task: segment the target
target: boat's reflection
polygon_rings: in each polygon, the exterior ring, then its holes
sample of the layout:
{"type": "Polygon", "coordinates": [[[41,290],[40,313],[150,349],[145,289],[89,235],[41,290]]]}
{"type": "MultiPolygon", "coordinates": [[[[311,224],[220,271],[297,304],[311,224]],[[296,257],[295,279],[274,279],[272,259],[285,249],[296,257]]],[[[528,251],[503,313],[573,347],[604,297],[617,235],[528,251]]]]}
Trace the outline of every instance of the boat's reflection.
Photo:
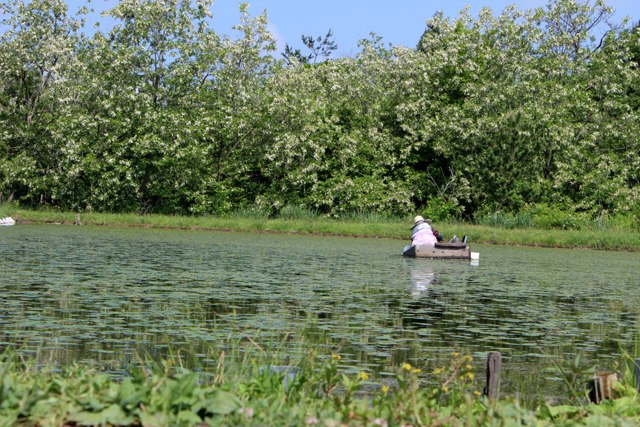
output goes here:
{"type": "Polygon", "coordinates": [[[420,262],[414,262],[411,266],[410,274],[411,282],[411,295],[413,299],[418,299],[427,295],[430,289],[431,284],[435,281],[435,273],[432,267],[428,264],[420,262]]]}

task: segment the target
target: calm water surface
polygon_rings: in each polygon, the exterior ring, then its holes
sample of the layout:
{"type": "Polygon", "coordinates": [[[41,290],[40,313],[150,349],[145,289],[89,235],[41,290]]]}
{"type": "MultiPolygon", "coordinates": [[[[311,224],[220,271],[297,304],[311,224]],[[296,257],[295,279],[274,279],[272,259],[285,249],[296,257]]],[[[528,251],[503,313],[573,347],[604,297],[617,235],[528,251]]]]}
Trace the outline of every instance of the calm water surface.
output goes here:
{"type": "Polygon", "coordinates": [[[323,353],[340,352],[345,370],[366,368],[382,379],[406,361],[428,373],[448,360],[452,351],[474,355],[478,378],[482,376],[487,351],[500,351],[504,358],[503,387],[507,393],[517,391],[524,384],[531,393],[559,388],[551,373],[542,372],[555,360],[580,352],[591,364],[604,368],[624,350],[631,351],[638,332],[640,308],[639,254],[474,245],[471,249],[482,253],[477,267],[464,262],[405,259],[399,255],[405,241],[189,231],[87,227],[19,225],[0,229],[0,347],[20,346],[56,364],[67,364],[74,360],[116,368],[142,350],[161,357],[170,350],[198,359],[203,367],[216,362],[207,358],[208,350],[230,334],[249,335],[266,348],[276,342],[294,357],[307,350],[296,344],[303,340],[323,353]]]}

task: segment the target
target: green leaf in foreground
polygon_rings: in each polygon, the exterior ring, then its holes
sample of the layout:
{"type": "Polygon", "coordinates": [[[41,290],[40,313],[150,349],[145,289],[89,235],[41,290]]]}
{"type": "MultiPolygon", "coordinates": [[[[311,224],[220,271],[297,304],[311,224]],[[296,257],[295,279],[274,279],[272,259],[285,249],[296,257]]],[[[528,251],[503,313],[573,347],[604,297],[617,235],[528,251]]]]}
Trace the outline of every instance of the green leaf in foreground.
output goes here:
{"type": "Polygon", "coordinates": [[[132,423],[135,421],[135,417],[127,415],[120,405],[113,404],[99,412],[90,412],[84,411],[71,416],[71,420],[83,425],[127,425],[132,423]]]}

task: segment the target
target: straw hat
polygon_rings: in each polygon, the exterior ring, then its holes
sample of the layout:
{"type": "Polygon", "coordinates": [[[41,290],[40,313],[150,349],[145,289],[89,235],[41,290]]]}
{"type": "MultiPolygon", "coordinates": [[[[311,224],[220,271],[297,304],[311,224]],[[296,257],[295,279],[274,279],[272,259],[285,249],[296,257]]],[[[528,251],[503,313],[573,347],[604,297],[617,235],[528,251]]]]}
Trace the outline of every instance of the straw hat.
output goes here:
{"type": "Polygon", "coordinates": [[[432,222],[432,220],[431,219],[427,219],[425,220],[422,216],[418,215],[414,217],[414,225],[409,229],[413,229],[414,228],[421,223],[426,222],[427,224],[431,224],[432,222]]]}
{"type": "Polygon", "coordinates": [[[419,215],[418,215],[414,217],[414,225],[409,229],[413,229],[414,228],[421,223],[425,222],[423,217],[419,215]]]}

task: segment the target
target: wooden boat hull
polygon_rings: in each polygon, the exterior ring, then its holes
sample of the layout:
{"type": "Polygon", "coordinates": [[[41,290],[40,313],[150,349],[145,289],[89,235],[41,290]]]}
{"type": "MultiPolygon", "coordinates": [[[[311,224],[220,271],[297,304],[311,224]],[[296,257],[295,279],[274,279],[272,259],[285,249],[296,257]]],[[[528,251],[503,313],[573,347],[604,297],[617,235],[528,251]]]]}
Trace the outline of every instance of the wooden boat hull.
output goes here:
{"type": "Polygon", "coordinates": [[[420,245],[411,247],[404,252],[402,256],[422,258],[453,260],[471,260],[471,254],[470,247],[465,244],[449,244],[437,244],[436,246],[420,245]]]}

